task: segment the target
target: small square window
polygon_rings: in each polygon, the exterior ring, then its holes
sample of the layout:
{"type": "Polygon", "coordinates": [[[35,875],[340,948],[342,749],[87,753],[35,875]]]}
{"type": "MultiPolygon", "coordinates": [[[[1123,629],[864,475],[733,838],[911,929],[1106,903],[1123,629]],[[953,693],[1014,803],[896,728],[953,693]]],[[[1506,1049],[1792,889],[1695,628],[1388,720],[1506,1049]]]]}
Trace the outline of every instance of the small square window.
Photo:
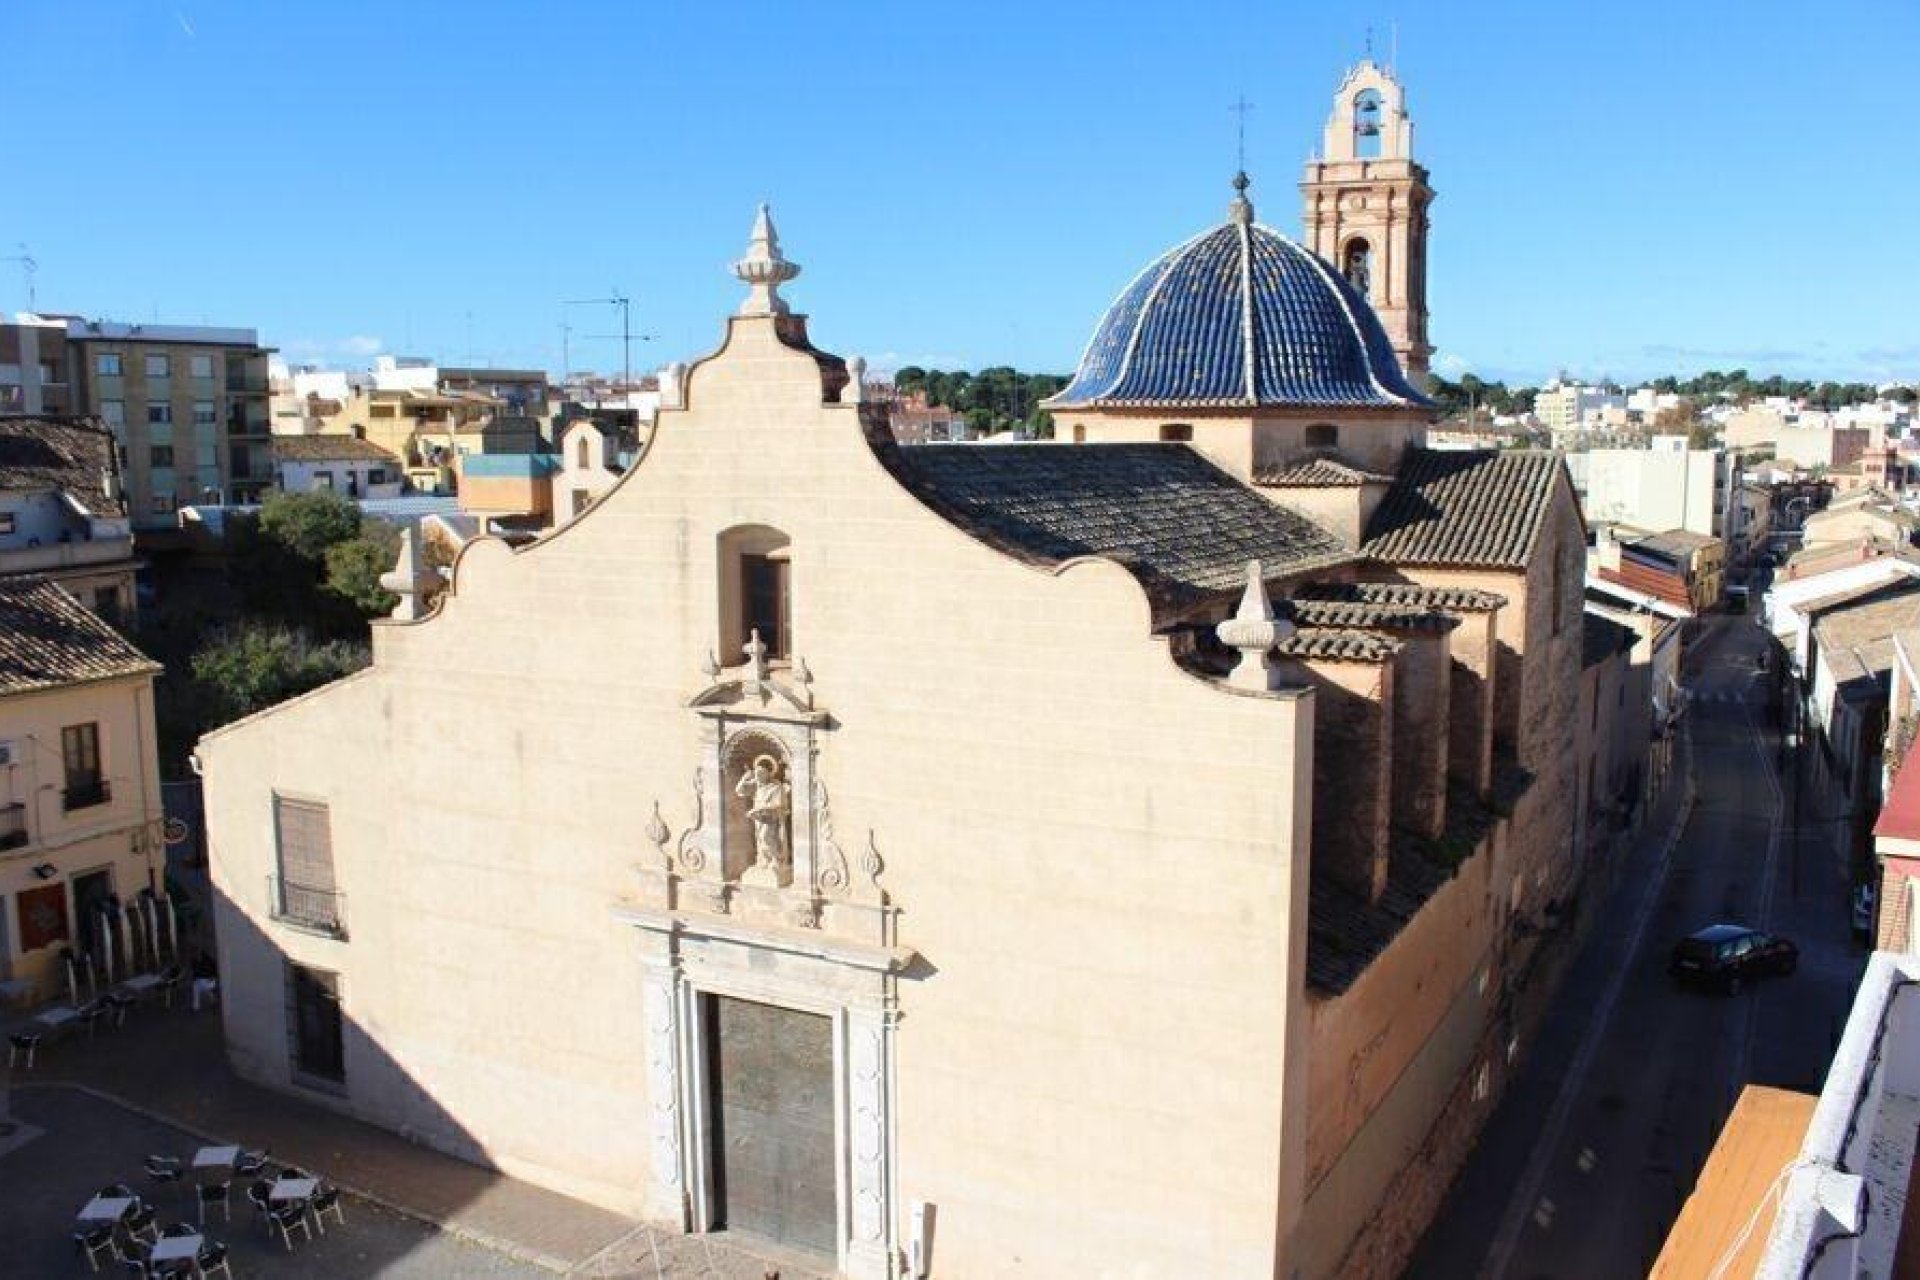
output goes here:
{"type": "Polygon", "coordinates": [[[216,408],[213,402],[198,401],[193,404],[193,421],[195,426],[212,426],[217,424],[216,408]]]}
{"type": "Polygon", "coordinates": [[[145,374],[148,379],[167,379],[170,375],[169,359],[165,354],[158,355],[147,355],[144,359],[145,374]]]}
{"type": "Polygon", "coordinates": [[[147,407],[147,422],[151,425],[169,425],[172,421],[171,405],[164,403],[149,403],[147,407]]]}
{"type": "Polygon", "coordinates": [[[209,379],[214,376],[212,355],[192,355],[190,359],[190,375],[197,379],[209,379]]]}
{"type": "Polygon", "coordinates": [[[150,466],[158,468],[162,467],[169,468],[174,465],[174,455],[173,448],[169,445],[155,445],[150,447],[150,466]]]}
{"type": "Polygon", "coordinates": [[[126,422],[125,403],[120,400],[102,400],[100,404],[100,417],[112,428],[123,428],[126,422]]]}
{"type": "Polygon", "coordinates": [[[15,532],[16,524],[15,514],[11,512],[0,512],[0,535],[11,534],[15,532]]]}
{"type": "Polygon", "coordinates": [[[122,373],[122,358],[119,353],[103,352],[98,355],[96,361],[96,373],[100,376],[119,377],[122,373]]]}
{"type": "Polygon", "coordinates": [[[153,514],[160,515],[166,515],[174,513],[176,509],[176,501],[172,493],[154,494],[150,502],[150,508],[153,514]]]}

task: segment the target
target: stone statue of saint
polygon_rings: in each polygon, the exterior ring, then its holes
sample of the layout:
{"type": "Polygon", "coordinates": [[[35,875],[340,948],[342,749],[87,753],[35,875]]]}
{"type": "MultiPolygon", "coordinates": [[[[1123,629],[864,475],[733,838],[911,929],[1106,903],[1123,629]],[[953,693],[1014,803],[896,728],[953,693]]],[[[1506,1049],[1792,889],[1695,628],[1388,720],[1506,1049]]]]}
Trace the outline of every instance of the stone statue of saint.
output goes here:
{"type": "Polygon", "coordinates": [[[1370,293],[1370,256],[1368,248],[1362,244],[1357,243],[1350,246],[1347,253],[1345,275],[1351,285],[1364,297],[1370,293]]]}
{"type": "Polygon", "coordinates": [[[747,818],[751,821],[755,848],[755,868],[779,874],[787,867],[790,854],[788,846],[788,822],[791,806],[789,785],[781,779],[778,761],[768,755],[761,755],[754,760],[749,770],[743,771],[735,787],[735,794],[747,801],[747,818]]]}

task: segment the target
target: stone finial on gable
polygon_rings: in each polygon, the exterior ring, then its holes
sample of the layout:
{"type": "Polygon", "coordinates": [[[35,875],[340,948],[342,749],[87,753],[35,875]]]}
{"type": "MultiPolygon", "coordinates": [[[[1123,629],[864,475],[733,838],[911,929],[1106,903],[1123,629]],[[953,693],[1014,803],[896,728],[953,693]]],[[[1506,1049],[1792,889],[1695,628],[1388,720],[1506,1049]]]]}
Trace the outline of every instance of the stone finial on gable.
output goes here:
{"type": "Polygon", "coordinates": [[[1265,586],[1261,563],[1252,559],[1247,566],[1247,582],[1235,615],[1216,626],[1216,634],[1223,643],[1241,651],[1241,656],[1229,677],[1229,684],[1238,688],[1266,691],[1275,687],[1275,666],[1271,651],[1278,642],[1294,633],[1290,622],[1278,619],[1265,586]]]}
{"type": "Polygon", "coordinates": [[[789,314],[789,306],[778,295],[778,286],[800,274],[800,265],[787,260],[781,252],[768,205],[763,202],[758,208],[746,255],[732,264],[732,270],[738,279],[749,285],[749,293],[736,314],[743,316],[777,316],[789,314]]]}
{"type": "Polygon", "coordinates": [[[862,357],[856,355],[848,358],[846,362],[849,377],[848,384],[842,393],[841,402],[847,404],[858,404],[864,400],[864,379],[867,369],[867,361],[862,357]]]}
{"type": "Polygon", "coordinates": [[[424,562],[419,553],[417,529],[410,526],[402,530],[400,551],[394,568],[379,578],[380,587],[399,596],[398,603],[390,616],[397,620],[412,621],[424,616],[426,609],[426,597],[445,582],[444,574],[424,562]]]}

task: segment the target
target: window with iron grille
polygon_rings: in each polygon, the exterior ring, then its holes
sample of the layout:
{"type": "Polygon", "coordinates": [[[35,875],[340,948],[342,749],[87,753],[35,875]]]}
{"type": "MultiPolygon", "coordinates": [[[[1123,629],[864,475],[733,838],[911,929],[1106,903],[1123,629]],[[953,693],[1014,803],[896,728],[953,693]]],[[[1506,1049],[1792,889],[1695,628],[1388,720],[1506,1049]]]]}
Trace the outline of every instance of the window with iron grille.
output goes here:
{"type": "Polygon", "coordinates": [[[337,888],[331,843],[329,807],[324,803],[278,796],[274,797],[278,880],[274,906],[277,917],[295,923],[337,932],[343,928],[342,900],[337,888]]]}

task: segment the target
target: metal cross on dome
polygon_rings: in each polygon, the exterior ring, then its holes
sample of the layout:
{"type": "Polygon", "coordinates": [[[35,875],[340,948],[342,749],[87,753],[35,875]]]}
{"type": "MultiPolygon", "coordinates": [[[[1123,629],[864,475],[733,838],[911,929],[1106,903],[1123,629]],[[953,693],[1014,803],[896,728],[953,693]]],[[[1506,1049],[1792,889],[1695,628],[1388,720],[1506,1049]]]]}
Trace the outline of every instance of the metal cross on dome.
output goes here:
{"type": "Polygon", "coordinates": [[[1237,116],[1237,170],[1244,172],[1246,167],[1245,160],[1245,129],[1247,113],[1254,109],[1254,104],[1248,103],[1243,94],[1228,109],[1237,116]]]}

